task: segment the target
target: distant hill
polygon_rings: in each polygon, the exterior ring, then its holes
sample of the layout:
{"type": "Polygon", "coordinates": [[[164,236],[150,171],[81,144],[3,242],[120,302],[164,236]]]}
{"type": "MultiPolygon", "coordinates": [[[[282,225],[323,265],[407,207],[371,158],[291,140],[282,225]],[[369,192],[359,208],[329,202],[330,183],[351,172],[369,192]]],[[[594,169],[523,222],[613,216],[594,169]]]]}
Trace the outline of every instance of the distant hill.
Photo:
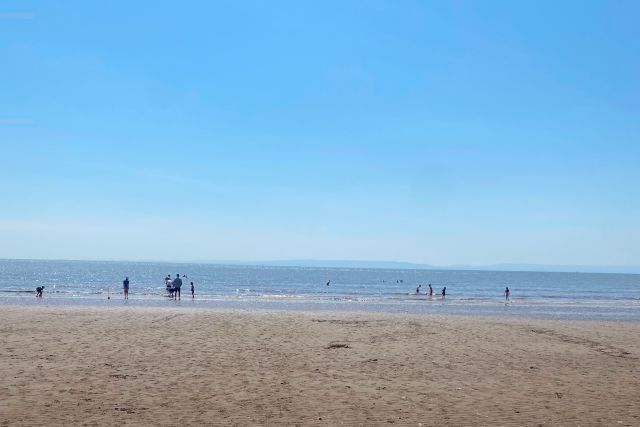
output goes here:
{"type": "Polygon", "coordinates": [[[594,266],[527,264],[498,264],[477,266],[463,265],[439,266],[415,263],[391,261],[342,260],[272,260],[270,261],[254,261],[250,262],[232,261],[225,261],[226,264],[295,267],[338,268],[368,268],[391,269],[430,270],[468,270],[491,271],[522,271],[545,272],[569,272],[592,273],[615,273],[640,274],[640,266],[594,266]]]}

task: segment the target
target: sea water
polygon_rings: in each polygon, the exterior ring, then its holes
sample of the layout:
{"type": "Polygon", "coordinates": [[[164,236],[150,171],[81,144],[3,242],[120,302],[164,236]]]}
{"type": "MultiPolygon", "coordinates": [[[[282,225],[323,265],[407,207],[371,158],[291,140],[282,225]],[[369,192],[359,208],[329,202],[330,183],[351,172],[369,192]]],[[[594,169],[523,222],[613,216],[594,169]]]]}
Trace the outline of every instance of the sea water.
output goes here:
{"type": "Polygon", "coordinates": [[[519,315],[550,318],[621,319],[640,320],[640,274],[477,271],[465,270],[407,270],[360,268],[324,268],[280,267],[171,263],[19,260],[0,260],[0,303],[23,304],[100,304],[122,304],[122,282],[126,276],[131,281],[129,305],[150,306],[177,304],[167,297],[164,276],[184,275],[181,304],[206,308],[314,310],[358,310],[419,313],[443,313],[482,315],[519,315]],[[35,289],[45,285],[45,298],[35,300],[35,289]],[[196,300],[190,298],[190,281],[195,283],[196,300]],[[508,286],[511,292],[510,301],[505,303],[503,291],[508,286]],[[434,290],[433,298],[425,294],[430,282],[434,290]],[[445,300],[439,294],[446,285],[447,291],[445,300]],[[418,295],[415,288],[422,284],[418,295]]]}

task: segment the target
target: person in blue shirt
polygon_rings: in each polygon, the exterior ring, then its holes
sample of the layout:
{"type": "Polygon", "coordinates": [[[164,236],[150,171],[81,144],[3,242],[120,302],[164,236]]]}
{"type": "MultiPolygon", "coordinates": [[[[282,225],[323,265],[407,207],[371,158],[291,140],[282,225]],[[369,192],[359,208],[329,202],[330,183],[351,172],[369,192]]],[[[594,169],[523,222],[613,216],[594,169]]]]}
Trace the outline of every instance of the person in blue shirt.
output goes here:
{"type": "Polygon", "coordinates": [[[129,285],[130,283],[128,278],[127,276],[123,282],[123,288],[125,300],[128,300],[129,289],[129,285]]]}

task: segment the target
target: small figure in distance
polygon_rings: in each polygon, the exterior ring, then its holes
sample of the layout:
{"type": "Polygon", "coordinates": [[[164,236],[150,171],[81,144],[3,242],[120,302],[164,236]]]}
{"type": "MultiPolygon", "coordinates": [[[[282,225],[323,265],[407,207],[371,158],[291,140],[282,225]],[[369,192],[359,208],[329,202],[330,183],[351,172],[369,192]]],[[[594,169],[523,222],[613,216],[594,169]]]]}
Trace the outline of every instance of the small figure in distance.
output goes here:
{"type": "Polygon", "coordinates": [[[430,297],[433,296],[433,289],[431,284],[430,282],[428,286],[429,288],[428,294],[430,297]]]}
{"type": "Polygon", "coordinates": [[[43,290],[45,289],[45,286],[37,287],[36,288],[36,297],[38,297],[42,298],[43,294],[43,290]]]}
{"type": "Polygon", "coordinates": [[[180,290],[182,285],[182,281],[179,274],[177,274],[176,277],[173,282],[174,294],[173,292],[174,299],[179,300],[181,295],[181,291],[180,290]]]}
{"type": "Polygon", "coordinates": [[[505,297],[505,301],[509,301],[509,299],[510,291],[508,287],[506,287],[504,293],[505,297]]]}
{"type": "Polygon", "coordinates": [[[443,287],[442,292],[441,290],[442,299],[444,299],[446,295],[446,287],[447,286],[443,287]]]}
{"type": "Polygon", "coordinates": [[[420,292],[421,285],[420,283],[416,289],[416,294],[419,294],[420,292]]]}
{"type": "Polygon", "coordinates": [[[128,278],[127,276],[123,282],[123,288],[125,300],[128,300],[129,289],[129,285],[130,283],[128,278]]]}
{"type": "Polygon", "coordinates": [[[190,282],[191,289],[192,299],[195,298],[195,292],[194,283],[192,282],[190,282]]]}
{"type": "Polygon", "coordinates": [[[330,279],[326,284],[326,286],[329,286],[331,281],[330,279]]]}

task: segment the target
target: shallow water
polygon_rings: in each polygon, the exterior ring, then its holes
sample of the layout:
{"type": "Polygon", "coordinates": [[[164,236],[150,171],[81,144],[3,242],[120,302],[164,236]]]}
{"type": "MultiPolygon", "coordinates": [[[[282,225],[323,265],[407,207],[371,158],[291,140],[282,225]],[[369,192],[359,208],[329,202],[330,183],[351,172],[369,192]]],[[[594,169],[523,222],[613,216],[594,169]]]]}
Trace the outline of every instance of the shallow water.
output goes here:
{"type": "Polygon", "coordinates": [[[549,318],[623,319],[640,320],[640,275],[623,274],[504,272],[455,270],[411,270],[237,266],[205,264],[188,264],[112,262],[11,260],[0,260],[0,303],[101,305],[122,303],[122,281],[127,275],[131,282],[129,305],[150,306],[180,305],[207,308],[315,310],[356,310],[422,313],[446,313],[480,315],[522,315],[549,318]],[[183,282],[183,302],[177,303],[167,298],[163,279],[167,274],[188,276],[183,282]],[[45,286],[45,298],[37,300],[33,297],[36,286],[45,286]],[[511,289],[511,301],[505,305],[503,293],[505,285],[511,289]],[[197,298],[192,302],[188,286],[193,280],[197,298]],[[437,295],[431,298],[424,294],[429,282],[437,295]],[[439,293],[445,285],[447,289],[446,301],[440,298],[439,293]],[[414,294],[418,284],[422,284],[421,295],[414,294]]]}

